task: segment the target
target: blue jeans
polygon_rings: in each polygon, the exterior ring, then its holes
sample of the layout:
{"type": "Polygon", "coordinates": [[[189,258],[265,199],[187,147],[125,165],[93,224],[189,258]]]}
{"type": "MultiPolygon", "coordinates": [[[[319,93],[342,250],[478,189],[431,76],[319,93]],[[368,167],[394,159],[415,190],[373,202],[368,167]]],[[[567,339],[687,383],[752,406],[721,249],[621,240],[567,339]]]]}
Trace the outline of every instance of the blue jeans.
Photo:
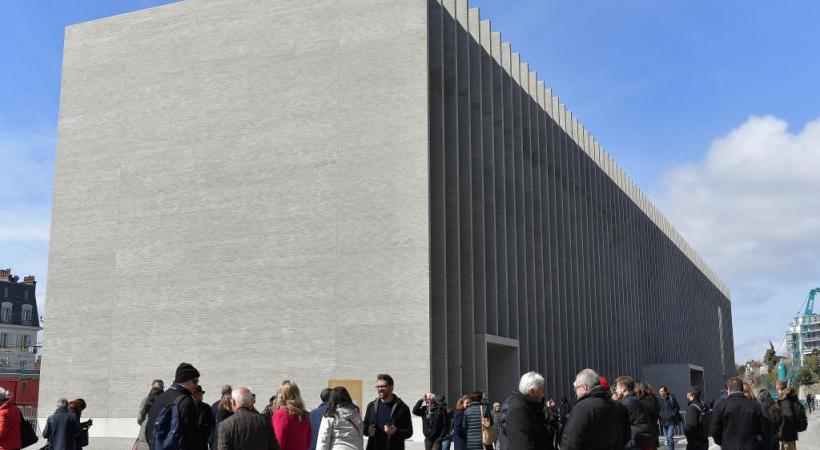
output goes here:
{"type": "Polygon", "coordinates": [[[441,450],[449,450],[450,448],[450,442],[449,438],[443,438],[441,442],[441,450]]]}
{"type": "Polygon", "coordinates": [[[665,427],[662,427],[662,431],[666,438],[666,443],[667,447],[671,450],[675,449],[674,437],[675,433],[675,425],[671,424],[665,427]]]}

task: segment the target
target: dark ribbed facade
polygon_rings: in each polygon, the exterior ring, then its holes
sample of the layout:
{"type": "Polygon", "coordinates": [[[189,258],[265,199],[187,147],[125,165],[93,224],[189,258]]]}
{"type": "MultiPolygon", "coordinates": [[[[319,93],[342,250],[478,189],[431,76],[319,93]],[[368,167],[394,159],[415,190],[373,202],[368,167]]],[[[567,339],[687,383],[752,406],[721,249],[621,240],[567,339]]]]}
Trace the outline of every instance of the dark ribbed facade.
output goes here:
{"type": "Polygon", "coordinates": [[[621,374],[647,378],[652,366],[692,365],[702,369],[706,398],[713,398],[734,369],[731,308],[728,291],[552,93],[506,43],[462,0],[429,1],[429,33],[431,300],[431,384],[434,392],[445,392],[452,400],[462,393],[492,385],[493,371],[510,371],[492,351],[505,348],[517,355],[516,375],[533,369],[546,376],[549,396],[570,395],[575,373],[588,366],[613,379],[621,374]]]}

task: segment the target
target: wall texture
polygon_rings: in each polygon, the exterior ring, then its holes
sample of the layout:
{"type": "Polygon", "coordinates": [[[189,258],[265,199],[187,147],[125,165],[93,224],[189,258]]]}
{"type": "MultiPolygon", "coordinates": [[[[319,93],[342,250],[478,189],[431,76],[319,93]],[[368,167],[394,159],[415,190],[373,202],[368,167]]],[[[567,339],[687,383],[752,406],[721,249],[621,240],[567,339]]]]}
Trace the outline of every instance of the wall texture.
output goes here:
{"type": "MultiPolygon", "coordinates": [[[[575,373],[588,366],[613,379],[620,375],[642,376],[642,367],[655,364],[693,364],[704,368],[707,399],[716,397],[727,376],[734,373],[731,310],[727,289],[553,94],[521,58],[465,0],[429,0],[430,114],[431,281],[433,341],[447,344],[432,349],[432,388],[453,397],[488,385],[488,372],[509,369],[495,367],[486,345],[488,339],[509,338],[519,353],[518,374],[533,369],[546,375],[549,396],[570,396],[575,373]]],[[[498,400],[508,393],[490,391],[491,397],[498,400]]]]}
{"type": "Polygon", "coordinates": [[[67,28],[66,32],[49,269],[48,329],[45,334],[41,404],[52,405],[58,397],[85,397],[96,435],[135,437],[137,408],[153,377],[171,381],[177,363],[188,360],[200,369],[207,400],[216,400],[221,383],[251,386],[265,402],[284,377],[300,383],[308,406],[319,402],[318,391],[332,378],[363,379],[369,399],[377,372],[396,373],[398,394],[426,392],[429,381],[429,327],[427,5],[422,1],[349,1],[192,0],[67,28]]]}

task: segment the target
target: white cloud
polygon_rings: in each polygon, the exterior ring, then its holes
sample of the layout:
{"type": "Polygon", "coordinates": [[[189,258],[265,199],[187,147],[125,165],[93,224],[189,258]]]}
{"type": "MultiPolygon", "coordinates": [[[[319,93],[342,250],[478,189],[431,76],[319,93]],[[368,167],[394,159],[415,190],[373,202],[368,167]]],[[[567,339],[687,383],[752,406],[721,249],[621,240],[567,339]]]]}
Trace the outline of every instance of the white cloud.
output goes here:
{"type": "Polygon", "coordinates": [[[724,136],[714,140],[701,160],[673,168],[662,177],[660,190],[654,195],[663,211],[692,245],[732,289],[738,362],[760,354],[741,354],[766,343],[767,337],[777,344],[782,337],[789,317],[796,312],[807,291],[820,283],[820,119],[813,120],[798,132],[792,132],[785,121],[772,116],[753,116],[724,136]],[[755,321],[753,327],[746,321],[755,321]]]}

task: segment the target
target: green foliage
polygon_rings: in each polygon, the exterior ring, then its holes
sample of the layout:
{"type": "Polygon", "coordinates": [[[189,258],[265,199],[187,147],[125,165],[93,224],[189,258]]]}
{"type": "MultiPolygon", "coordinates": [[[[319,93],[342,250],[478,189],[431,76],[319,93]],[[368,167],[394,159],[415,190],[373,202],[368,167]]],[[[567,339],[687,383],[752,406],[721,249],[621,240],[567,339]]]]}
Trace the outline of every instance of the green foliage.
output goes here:
{"type": "Polygon", "coordinates": [[[795,385],[799,386],[813,383],[815,378],[813,373],[807,365],[802,365],[798,370],[795,379],[795,385]]]}
{"type": "Polygon", "coordinates": [[[766,351],[764,357],[764,361],[768,366],[770,372],[776,370],[778,361],[776,355],[776,351],[772,343],[770,341],[770,347],[766,351]]]}

